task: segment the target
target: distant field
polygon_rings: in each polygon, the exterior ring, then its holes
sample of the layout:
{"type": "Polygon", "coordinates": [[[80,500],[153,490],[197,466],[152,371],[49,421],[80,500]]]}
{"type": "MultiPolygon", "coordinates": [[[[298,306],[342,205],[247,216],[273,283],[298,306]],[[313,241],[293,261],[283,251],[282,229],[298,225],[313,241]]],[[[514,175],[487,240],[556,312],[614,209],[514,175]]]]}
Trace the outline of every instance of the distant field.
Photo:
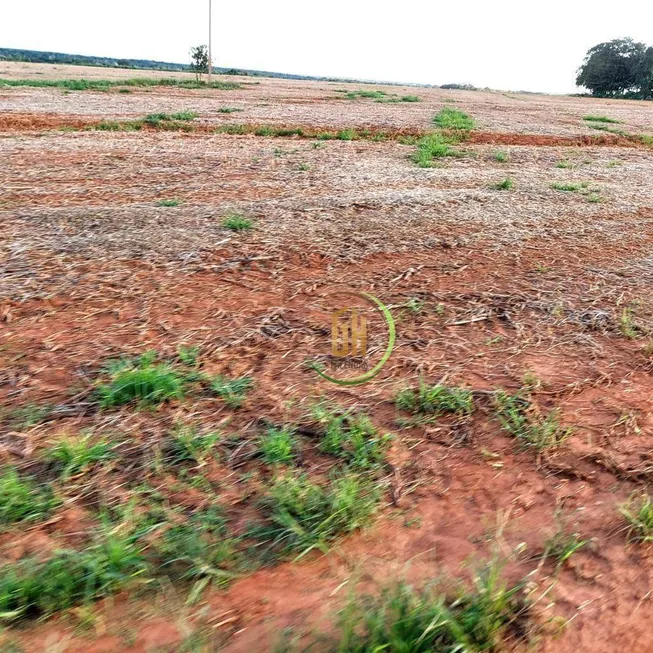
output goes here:
{"type": "MultiPolygon", "coordinates": [[[[345,651],[400,650],[381,627],[375,641],[360,611],[390,627],[407,605],[414,650],[508,651],[513,644],[547,653],[613,652],[616,640],[625,651],[653,651],[648,608],[653,586],[647,543],[653,537],[652,476],[653,264],[653,104],[630,101],[223,76],[235,89],[117,86],[101,90],[0,86],[0,646],[1,652],[345,651]],[[378,296],[394,317],[397,338],[391,356],[375,380],[355,388],[322,380],[315,370],[334,362],[324,295],[342,288],[378,296]],[[386,590],[403,578],[417,589],[395,595],[394,609],[378,605],[386,590]],[[422,600],[416,592],[430,582],[436,587],[422,600]]],[[[181,74],[0,62],[0,79],[112,79],[185,77],[181,74]]],[[[371,332],[364,359],[372,362],[385,350],[378,333],[371,332]]]]}

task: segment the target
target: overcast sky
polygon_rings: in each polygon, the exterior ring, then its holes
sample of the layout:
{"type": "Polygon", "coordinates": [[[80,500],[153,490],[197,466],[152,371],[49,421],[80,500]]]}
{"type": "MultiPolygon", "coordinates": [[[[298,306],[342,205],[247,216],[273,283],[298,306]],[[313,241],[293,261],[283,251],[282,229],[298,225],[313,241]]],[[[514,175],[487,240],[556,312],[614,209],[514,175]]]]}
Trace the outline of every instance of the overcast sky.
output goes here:
{"type": "MultiPolygon", "coordinates": [[[[593,0],[549,0],[543,3],[526,0],[470,0],[455,2],[408,0],[396,3],[365,0],[238,0],[213,0],[215,65],[303,74],[439,84],[455,82],[500,89],[567,93],[575,91],[575,72],[589,46],[626,35],[653,45],[653,2],[649,0],[622,0],[609,6],[593,0]]],[[[0,0],[0,46],[112,57],[137,58],[186,63],[190,46],[207,42],[209,0],[0,0]]]]}

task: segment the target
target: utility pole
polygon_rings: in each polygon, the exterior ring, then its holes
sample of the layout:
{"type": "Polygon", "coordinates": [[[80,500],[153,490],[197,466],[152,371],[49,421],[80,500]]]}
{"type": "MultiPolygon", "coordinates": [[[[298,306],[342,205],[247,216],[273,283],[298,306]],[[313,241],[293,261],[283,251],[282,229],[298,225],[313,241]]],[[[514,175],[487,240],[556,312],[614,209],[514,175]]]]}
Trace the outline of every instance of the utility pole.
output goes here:
{"type": "Polygon", "coordinates": [[[211,86],[212,80],[212,0],[209,0],[209,30],[208,53],[208,85],[211,86]]]}

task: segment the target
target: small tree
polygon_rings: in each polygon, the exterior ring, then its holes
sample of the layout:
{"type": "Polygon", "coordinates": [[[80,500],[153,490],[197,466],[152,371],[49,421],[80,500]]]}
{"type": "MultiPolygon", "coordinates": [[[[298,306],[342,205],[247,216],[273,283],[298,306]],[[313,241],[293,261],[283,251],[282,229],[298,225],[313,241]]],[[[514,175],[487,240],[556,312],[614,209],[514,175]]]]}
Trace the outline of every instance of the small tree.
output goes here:
{"type": "Polygon", "coordinates": [[[200,81],[202,74],[208,73],[209,61],[208,46],[204,45],[201,45],[196,47],[192,47],[190,51],[191,63],[191,69],[196,75],[198,81],[200,81]]]}

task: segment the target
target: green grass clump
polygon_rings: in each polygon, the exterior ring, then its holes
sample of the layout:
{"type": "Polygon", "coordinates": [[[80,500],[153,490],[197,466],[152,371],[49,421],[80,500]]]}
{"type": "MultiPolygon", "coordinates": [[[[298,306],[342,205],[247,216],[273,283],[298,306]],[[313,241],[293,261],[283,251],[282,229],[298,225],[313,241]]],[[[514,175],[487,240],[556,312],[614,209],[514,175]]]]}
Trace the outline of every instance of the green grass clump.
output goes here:
{"type": "Polygon", "coordinates": [[[358,136],[357,132],[352,129],[346,129],[339,131],[336,135],[336,139],[340,140],[347,141],[355,140],[358,136]]]}
{"type": "Polygon", "coordinates": [[[172,431],[169,441],[164,449],[164,460],[169,463],[176,465],[190,463],[200,466],[204,465],[209,456],[212,454],[216,444],[220,439],[220,433],[212,432],[204,434],[199,432],[195,427],[183,424],[179,424],[172,431]]]}
{"type": "Polygon", "coordinates": [[[23,559],[16,563],[3,565],[0,569],[0,621],[10,622],[28,617],[49,615],[117,592],[147,572],[148,568],[138,544],[131,536],[119,534],[115,530],[105,534],[97,543],[83,551],[60,550],[44,561],[33,558],[23,559]]]}
{"type": "Polygon", "coordinates": [[[558,161],[556,165],[557,168],[564,168],[564,169],[573,167],[573,165],[568,159],[564,159],[559,161],[558,161]]]}
{"type": "Polygon", "coordinates": [[[539,451],[557,448],[572,434],[572,429],[562,427],[559,422],[559,409],[551,410],[547,415],[542,415],[527,397],[522,394],[510,395],[501,391],[495,395],[496,416],[505,431],[518,440],[523,446],[535,449],[539,451]]]}
{"type": "Polygon", "coordinates": [[[157,202],[157,206],[162,207],[176,207],[180,205],[182,201],[175,199],[164,199],[157,202]]]}
{"type": "Polygon", "coordinates": [[[164,525],[164,533],[155,547],[154,554],[159,564],[158,568],[174,579],[195,581],[190,597],[196,597],[208,583],[224,584],[235,577],[233,569],[236,558],[235,540],[229,535],[225,518],[217,507],[212,506],[207,509],[196,511],[182,523],[164,525]]]}
{"type": "Polygon", "coordinates": [[[449,107],[445,107],[434,117],[434,123],[440,128],[446,130],[455,130],[468,131],[473,129],[475,125],[474,120],[466,113],[458,109],[449,107]]]}
{"type": "Polygon", "coordinates": [[[509,154],[507,152],[503,151],[499,151],[495,153],[494,158],[497,162],[502,163],[508,162],[510,158],[509,154]]]}
{"type": "Polygon", "coordinates": [[[627,138],[631,135],[629,133],[621,129],[608,126],[604,124],[589,124],[590,128],[596,130],[607,132],[622,137],[627,138]]]}
{"type": "Polygon", "coordinates": [[[587,544],[590,540],[581,540],[579,533],[566,533],[562,530],[558,530],[553,537],[549,538],[545,544],[544,551],[545,556],[556,560],[558,567],[562,566],[570,557],[587,544]]]}
{"type": "Polygon", "coordinates": [[[253,380],[249,377],[245,376],[232,379],[222,376],[216,376],[210,379],[209,386],[211,391],[225,401],[227,405],[233,408],[239,408],[245,400],[247,393],[253,386],[253,380]]]}
{"type": "Polygon", "coordinates": [[[552,189],[564,192],[576,192],[580,191],[583,187],[581,184],[565,183],[556,183],[558,182],[550,184],[552,189]]]}
{"type": "Polygon", "coordinates": [[[514,188],[514,183],[512,179],[507,178],[499,182],[492,185],[492,188],[499,190],[510,190],[514,188]]]}
{"type": "Polygon", "coordinates": [[[269,428],[265,434],[260,439],[259,444],[261,453],[266,463],[273,464],[289,464],[293,462],[296,454],[296,444],[293,435],[293,431],[289,428],[269,428]]]}
{"type": "Polygon", "coordinates": [[[319,451],[345,459],[350,466],[361,469],[375,469],[384,463],[386,452],[391,440],[391,436],[387,434],[380,434],[366,415],[360,414],[355,415],[330,408],[322,403],[312,409],[312,419],[318,423],[322,438],[319,451]]]}
{"type": "Polygon", "coordinates": [[[384,591],[379,597],[354,600],[345,608],[341,621],[341,636],[338,650],[350,653],[392,652],[429,653],[465,653],[506,650],[518,641],[526,639],[525,632],[530,613],[530,604],[522,594],[525,584],[520,582],[512,587],[501,581],[499,564],[492,563],[476,575],[472,589],[461,589],[455,596],[440,593],[431,588],[416,590],[404,583],[384,591]]]}
{"type": "Polygon", "coordinates": [[[124,132],[141,131],[143,128],[144,122],[139,120],[129,121],[107,121],[105,120],[92,127],[93,130],[100,131],[111,131],[109,132],[118,131],[124,132]]]}
{"type": "Polygon", "coordinates": [[[106,383],[100,384],[97,391],[100,406],[104,408],[119,406],[131,403],[137,403],[143,406],[154,406],[169,400],[182,398],[184,391],[185,380],[182,374],[167,363],[157,361],[157,352],[150,351],[133,360],[123,360],[111,363],[105,371],[110,380],[106,383]]]}
{"type": "Polygon", "coordinates": [[[8,465],[0,475],[0,527],[10,524],[22,522],[33,522],[45,520],[49,515],[61,502],[52,493],[50,485],[40,485],[28,477],[20,476],[14,467],[8,465]]]}
{"type": "Polygon", "coordinates": [[[587,115],[583,116],[583,121],[594,122],[607,123],[620,124],[622,121],[605,116],[601,115],[587,115]]]}
{"type": "Polygon", "coordinates": [[[226,107],[221,107],[217,109],[218,113],[229,114],[237,112],[241,112],[244,110],[240,108],[226,107]]]}
{"type": "Polygon", "coordinates": [[[646,543],[653,541],[653,500],[650,495],[644,493],[639,495],[635,494],[630,497],[628,501],[619,507],[619,511],[628,523],[628,538],[634,541],[646,543]]]}
{"type": "Polygon", "coordinates": [[[222,222],[222,227],[229,230],[236,232],[250,231],[255,227],[252,221],[244,216],[237,214],[233,214],[224,218],[222,222]]]}
{"type": "Polygon", "coordinates": [[[642,134],[644,135],[640,135],[640,139],[643,144],[653,146],[653,137],[652,135],[648,135],[642,134]]]}
{"type": "Polygon", "coordinates": [[[152,126],[159,126],[163,123],[179,121],[180,122],[189,122],[194,120],[198,117],[197,113],[188,110],[172,114],[162,113],[155,113],[147,115],[144,119],[145,123],[152,126]]]}
{"type": "Polygon", "coordinates": [[[439,385],[430,386],[421,381],[418,390],[406,389],[400,392],[396,398],[396,405],[398,409],[408,411],[415,414],[440,415],[448,414],[465,415],[471,414],[474,409],[474,404],[472,392],[464,388],[439,385]]]}
{"type": "Polygon", "coordinates": [[[418,149],[413,155],[413,161],[420,167],[428,168],[434,165],[434,159],[448,157],[460,156],[460,152],[451,147],[451,139],[439,133],[433,133],[420,138],[417,143],[418,149]]]}
{"type": "Polygon", "coordinates": [[[44,454],[44,459],[55,464],[61,477],[66,478],[85,473],[97,464],[105,462],[113,458],[113,448],[112,444],[104,440],[93,441],[90,435],[64,438],[46,450],[44,454]]]}
{"type": "Polygon", "coordinates": [[[283,555],[296,554],[300,557],[316,549],[327,553],[330,544],[337,537],[351,532],[367,524],[377,507],[380,496],[379,488],[368,480],[356,475],[350,474],[332,478],[326,487],[318,486],[302,475],[288,475],[277,478],[262,503],[268,518],[268,524],[256,530],[255,534],[273,549],[283,555]]]}

